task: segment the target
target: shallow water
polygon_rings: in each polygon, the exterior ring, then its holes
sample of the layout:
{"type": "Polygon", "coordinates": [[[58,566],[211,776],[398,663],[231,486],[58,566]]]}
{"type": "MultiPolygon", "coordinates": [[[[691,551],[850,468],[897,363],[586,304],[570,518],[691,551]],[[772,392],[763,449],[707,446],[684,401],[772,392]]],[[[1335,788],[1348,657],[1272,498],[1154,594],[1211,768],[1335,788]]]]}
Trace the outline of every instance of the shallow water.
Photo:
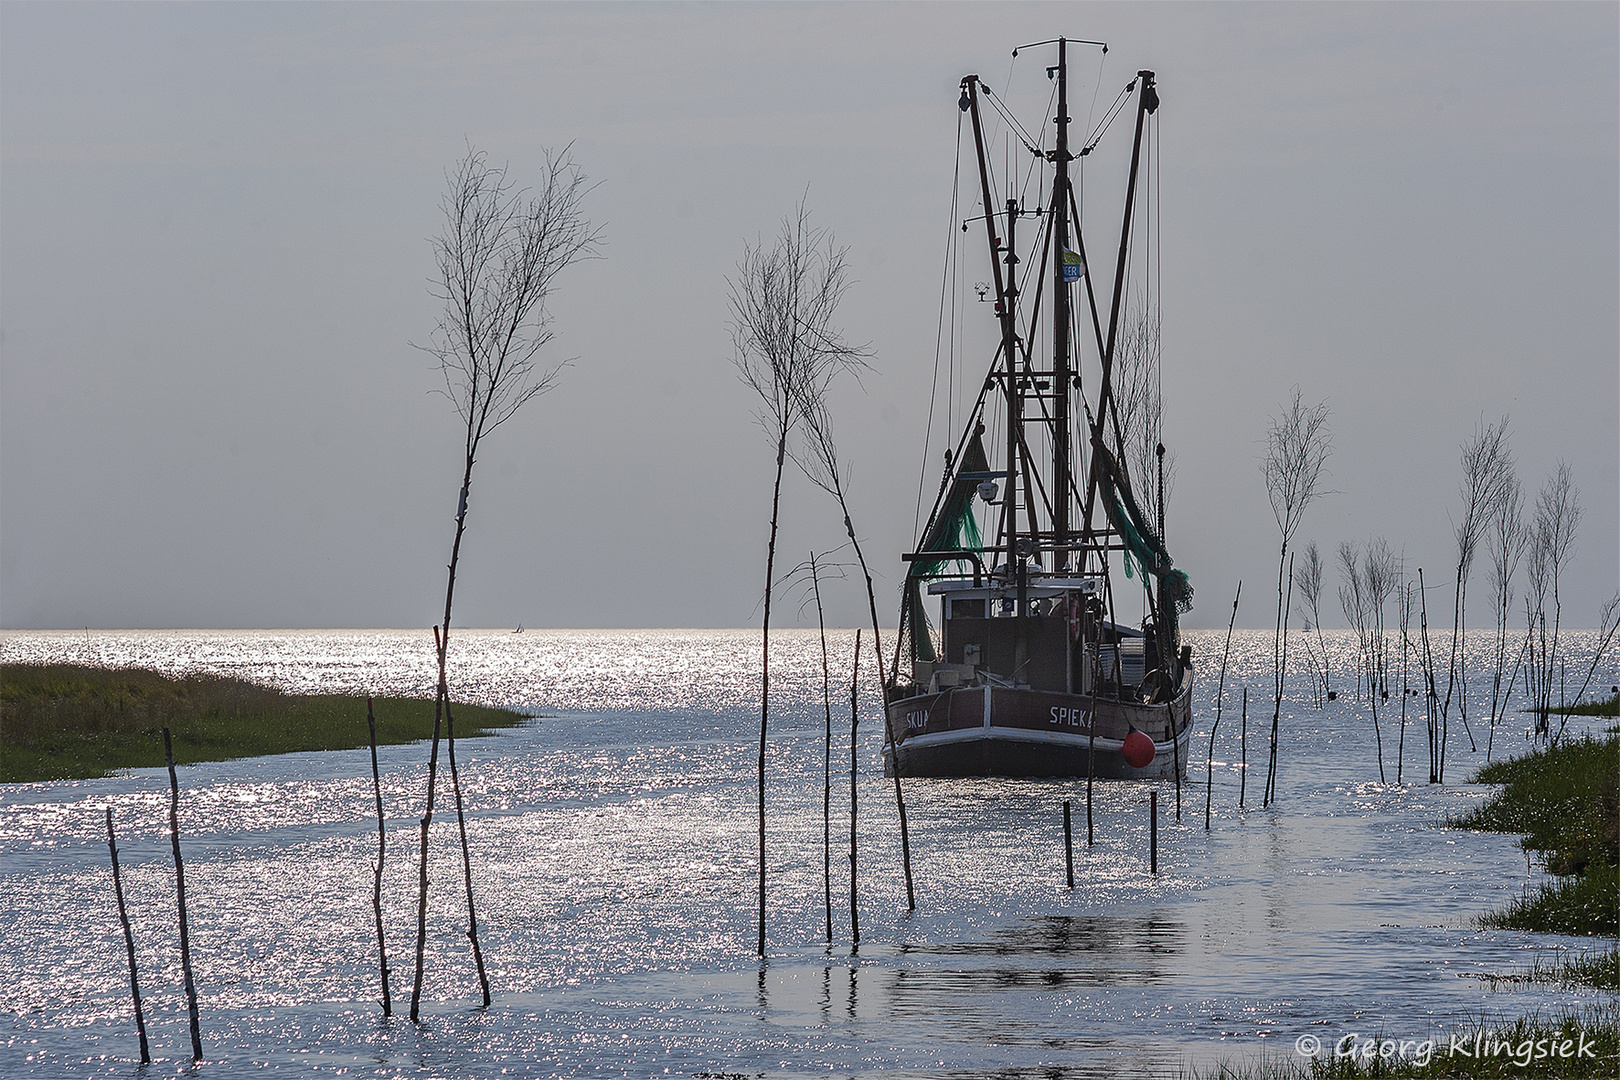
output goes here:
{"type": "MultiPolygon", "coordinates": [[[[1094,793],[1095,846],[1086,846],[1085,781],[906,781],[918,910],[907,912],[892,783],[880,776],[876,708],[864,710],[858,741],[860,949],[849,947],[849,632],[833,635],[833,946],[825,944],[822,831],[823,722],[819,639],[785,631],[773,651],[767,962],[755,957],[758,634],[750,631],[468,632],[452,639],[456,696],[537,714],[525,727],[458,745],[492,1008],[482,1011],[465,931],[465,898],[446,777],[431,840],[431,892],[422,1025],[408,1023],[425,744],[380,749],[388,838],[384,899],[396,1017],[381,1018],[371,887],[376,830],[367,751],[303,754],[181,767],[181,827],[207,1077],[315,1071],[376,1076],[433,1075],[1174,1075],[1183,1064],[1291,1054],[1300,1035],[1424,1038],[1460,1019],[1578,1003],[1585,992],[1529,986],[1498,992],[1483,978],[1589,942],[1476,928],[1475,920],[1542,877],[1511,837],[1440,828],[1491,790],[1463,782],[1484,757],[1453,724],[1446,786],[1428,785],[1422,721],[1410,706],[1402,785],[1380,783],[1369,711],[1353,697],[1353,639],[1331,638],[1344,699],[1317,710],[1298,687],[1283,714],[1277,805],[1261,810],[1270,640],[1257,632],[1235,638],[1212,768],[1213,829],[1203,830],[1205,768],[1221,633],[1191,633],[1200,662],[1194,754],[1177,823],[1173,783],[1099,782],[1094,793]],[[1239,812],[1240,691],[1249,685],[1247,810],[1239,812]],[[1061,805],[1073,801],[1076,888],[1066,888],[1061,805]],[[1147,803],[1155,787],[1160,803],[1159,874],[1149,873],[1147,803]]],[[[111,779],[0,787],[0,1075],[153,1076],[190,1070],[163,770],[137,770],[111,779]],[[155,1059],[141,1071],[103,826],[102,807],[113,807],[155,1059]]],[[[432,644],[414,631],[5,633],[4,660],[59,659],[228,672],[298,691],[432,692],[432,644]]],[[[1525,747],[1523,716],[1511,713],[1495,731],[1497,756],[1525,747]]],[[[1393,781],[1398,721],[1381,715],[1388,780],[1393,781]]],[[[1573,634],[1570,669],[1584,673],[1594,637],[1573,634]]],[[[1620,682],[1612,659],[1594,681],[1620,682]]]]}

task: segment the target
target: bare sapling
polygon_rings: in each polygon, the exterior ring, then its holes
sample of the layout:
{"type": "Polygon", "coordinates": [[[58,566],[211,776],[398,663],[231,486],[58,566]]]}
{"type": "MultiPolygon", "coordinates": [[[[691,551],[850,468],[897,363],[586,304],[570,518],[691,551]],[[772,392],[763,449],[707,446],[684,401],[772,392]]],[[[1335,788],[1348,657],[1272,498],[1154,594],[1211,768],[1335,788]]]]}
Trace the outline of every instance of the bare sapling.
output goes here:
{"type": "Polygon", "coordinates": [[[114,832],[112,808],[108,806],[105,810],[106,825],[116,899],[126,947],[131,991],[142,1065],[150,1064],[149,1046],[145,1024],[144,1013],[137,975],[136,954],[131,925],[128,917],[114,832]]]}
{"type": "MultiPolygon", "coordinates": [[[[807,477],[835,499],[843,516],[843,524],[864,578],[869,606],[875,653],[882,656],[881,639],[872,577],[851,519],[846,496],[845,479],[841,471],[825,397],[827,381],[819,381],[808,386],[804,406],[804,453],[795,453],[795,459],[807,477]]],[[[900,824],[903,868],[907,888],[908,910],[915,910],[915,895],[909,848],[909,833],[901,779],[902,772],[895,733],[887,721],[887,687],[883,684],[881,666],[875,664],[879,705],[885,716],[885,729],[900,824]]]]}
{"type": "MultiPolygon", "coordinates": [[[[444,230],[433,242],[437,273],[434,295],[445,304],[430,345],[423,348],[437,360],[448,397],[463,423],[463,466],[447,580],[443,618],[436,630],[438,686],[421,841],[416,962],[410,1018],[418,1020],[426,933],[428,836],[432,816],[441,725],[448,698],[447,659],[454,591],[465,528],[474,466],[484,438],[514,415],[527,402],[551,389],[565,361],[543,362],[541,352],[553,339],[548,304],[557,275],[570,264],[595,252],[600,234],[583,217],[582,202],[589,186],[566,149],[558,155],[548,150],[538,189],[518,190],[504,167],[490,166],[486,153],[471,149],[447,177],[444,230]]],[[[469,889],[469,921],[476,923],[469,889]]]]}
{"type": "Polygon", "coordinates": [[[1364,572],[1370,612],[1368,653],[1371,661],[1369,684],[1381,782],[1386,782],[1383,765],[1379,708],[1388,700],[1389,664],[1386,613],[1389,597],[1399,587],[1400,575],[1399,562],[1386,541],[1380,537],[1370,541],[1364,559],[1364,572]]]}
{"type": "Polygon", "coordinates": [[[1539,588],[1537,618],[1543,643],[1538,676],[1540,729],[1550,743],[1557,743],[1569,718],[1564,717],[1556,734],[1550,731],[1547,719],[1551,710],[1554,673],[1560,670],[1561,578],[1573,553],[1576,531],[1583,513],[1578,487],[1573,482],[1572,469],[1561,460],[1537,497],[1531,545],[1532,576],[1539,570],[1543,585],[1539,588]],[[1546,633],[1546,599],[1549,594],[1552,602],[1552,631],[1549,639],[1546,633]]]}
{"type": "MultiPolygon", "coordinates": [[[[1558,466],[1536,496],[1536,519],[1531,558],[1541,560],[1545,580],[1552,595],[1552,635],[1549,639],[1542,630],[1545,646],[1542,650],[1541,689],[1541,707],[1542,727],[1550,743],[1557,743],[1569,721],[1566,715],[1555,733],[1547,729],[1547,717],[1552,709],[1552,682],[1563,657],[1557,632],[1563,627],[1563,598],[1560,589],[1563,573],[1575,551],[1575,530],[1581,521],[1581,495],[1567,461],[1558,461],[1558,466]]],[[[1545,628],[1545,605],[1537,614],[1545,628]]]]}
{"type": "Polygon", "coordinates": [[[1331,437],[1327,422],[1329,412],[1325,403],[1305,407],[1301,389],[1295,386],[1292,401],[1268,426],[1267,447],[1262,464],[1268,497],[1280,534],[1275,630],[1273,650],[1273,697],[1274,707],[1266,795],[1268,803],[1273,793],[1285,675],[1287,618],[1284,574],[1288,565],[1290,545],[1308,507],[1325,492],[1322,485],[1326,460],[1331,454],[1331,437]]]}
{"type": "Polygon", "coordinates": [[[1530,531],[1524,520],[1523,491],[1517,475],[1510,475],[1505,482],[1501,498],[1488,524],[1486,542],[1491,561],[1495,638],[1492,663],[1492,685],[1487,744],[1487,761],[1491,760],[1496,726],[1507,706],[1507,695],[1511,690],[1512,677],[1505,684],[1503,678],[1508,658],[1508,629],[1515,597],[1513,583],[1530,538],[1530,531]]]}
{"type": "Polygon", "coordinates": [[[1367,628],[1367,592],[1359,561],[1359,551],[1353,542],[1341,541],[1338,552],[1342,580],[1338,590],[1338,595],[1342,612],[1357,636],[1357,696],[1361,693],[1362,681],[1368,669],[1367,655],[1369,647],[1367,628]]]}
{"type": "Polygon", "coordinates": [[[1358,554],[1354,543],[1344,541],[1339,546],[1340,567],[1343,580],[1338,591],[1341,609],[1357,635],[1358,649],[1358,689],[1365,678],[1371,705],[1378,767],[1381,782],[1385,781],[1380,730],[1378,720],[1378,701],[1375,650],[1373,639],[1373,595],[1369,579],[1373,572],[1372,551],[1368,550],[1365,568],[1358,564],[1358,554]]]}
{"type": "MultiPolygon", "coordinates": [[[[1268,775],[1263,800],[1263,807],[1275,802],[1275,781],[1278,759],[1279,708],[1274,710],[1272,736],[1269,748],[1268,775]]],[[[1288,585],[1283,620],[1283,646],[1281,656],[1281,663],[1286,679],[1287,651],[1287,627],[1291,612],[1293,585],[1292,580],[1294,557],[1291,552],[1288,562],[1288,585]]]]}
{"type": "Polygon", "coordinates": [[[1443,752],[1444,746],[1439,725],[1439,696],[1436,683],[1432,650],[1429,637],[1426,604],[1426,591],[1423,570],[1418,567],[1418,600],[1420,631],[1422,675],[1425,699],[1425,720],[1429,751],[1430,765],[1429,783],[1443,783],[1443,752]]]}
{"type": "Polygon", "coordinates": [[[808,387],[828,377],[828,368],[860,361],[860,352],[843,344],[832,322],[839,302],[849,285],[844,249],[838,248],[829,235],[810,226],[808,210],[801,203],[794,216],[785,219],[774,245],[768,249],[762,241],[746,246],[735,277],[728,280],[734,365],[742,382],[759,397],[758,420],[775,452],[775,459],[763,605],[760,728],[757,771],[758,839],[759,852],[757,953],[764,956],[766,931],[765,771],[769,713],[770,669],[769,631],[781,486],[790,436],[801,419],[808,387]]]}
{"type": "Polygon", "coordinates": [[[1325,638],[1322,632],[1319,604],[1325,569],[1315,540],[1306,544],[1301,564],[1296,568],[1295,585],[1303,598],[1309,615],[1309,624],[1305,628],[1308,633],[1313,625],[1316,631],[1317,647],[1313,653],[1310,639],[1306,639],[1306,650],[1313,669],[1313,699],[1319,709],[1330,696],[1330,677],[1325,638]]]}
{"type": "Polygon", "coordinates": [[[1413,613],[1412,582],[1404,581],[1399,585],[1397,605],[1401,646],[1401,714],[1397,753],[1397,785],[1403,784],[1404,736],[1407,721],[1407,706],[1410,693],[1408,678],[1408,665],[1411,618],[1413,613]]]}
{"type": "Polygon", "coordinates": [[[1458,713],[1473,750],[1477,750],[1467,718],[1467,685],[1465,665],[1466,605],[1467,587],[1478,545],[1514,484],[1514,463],[1506,440],[1508,420],[1505,416],[1494,425],[1482,425],[1462,448],[1462,514],[1454,523],[1457,557],[1454,585],[1453,627],[1449,651],[1447,691],[1441,707],[1443,732],[1454,694],[1458,713]]]}

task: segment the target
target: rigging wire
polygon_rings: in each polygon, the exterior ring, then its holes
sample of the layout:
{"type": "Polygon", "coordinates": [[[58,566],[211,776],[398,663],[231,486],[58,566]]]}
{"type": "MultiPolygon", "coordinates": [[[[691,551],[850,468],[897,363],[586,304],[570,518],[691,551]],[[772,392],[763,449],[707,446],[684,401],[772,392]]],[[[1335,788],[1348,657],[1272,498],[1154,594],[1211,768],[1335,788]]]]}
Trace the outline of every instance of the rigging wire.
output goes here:
{"type": "Polygon", "coordinates": [[[1009,131],[1013,134],[1029,153],[1037,157],[1042,157],[1043,153],[1038,148],[1038,140],[1027,131],[995,92],[986,84],[981,81],[980,86],[984,97],[1008,125],[1009,131]]]}
{"type": "Polygon", "coordinates": [[[1088,155],[1096,146],[1122,108],[1128,96],[1135,87],[1136,80],[1134,79],[1123,88],[1108,112],[1088,140],[1086,144],[1079,153],[1080,156],[1088,155]]]}
{"type": "Polygon", "coordinates": [[[935,407],[938,393],[941,341],[944,331],[939,324],[944,322],[948,312],[951,320],[949,360],[947,378],[947,424],[950,428],[954,401],[954,360],[956,293],[955,254],[958,247],[956,237],[959,202],[962,130],[962,117],[959,112],[957,119],[957,148],[955,170],[953,176],[951,207],[941,289],[941,315],[936,327],[936,343],[933,382],[924,442],[924,462],[920,471],[916,508],[914,515],[914,533],[918,530],[921,517],[920,507],[928,470],[927,463],[935,407]],[[947,307],[947,293],[951,299],[947,307]]]}

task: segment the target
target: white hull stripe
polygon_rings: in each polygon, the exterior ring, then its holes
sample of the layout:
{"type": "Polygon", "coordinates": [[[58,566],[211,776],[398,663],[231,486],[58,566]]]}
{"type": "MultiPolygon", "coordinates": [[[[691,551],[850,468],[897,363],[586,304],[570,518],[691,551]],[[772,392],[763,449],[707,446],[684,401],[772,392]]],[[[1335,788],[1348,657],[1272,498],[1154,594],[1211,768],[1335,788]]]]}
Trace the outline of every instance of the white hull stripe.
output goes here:
{"type": "MultiPolygon", "coordinates": [[[[1044,746],[1065,746],[1088,750],[1092,742],[1089,736],[1057,731],[1047,731],[986,725],[978,729],[962,729],[909,736],[901,743],[902,747],[915,747],[922,749],[959,743],[988,740],[1010,742],[1022,742],[1044,746]]],[[[1098,736],[1094,742],[1098,752],[1121,752],[1123,747],[1123,741],[1098,736]]],[[[1172,746],[1169,740],[1155,743],[1156,752],[1170,753],[1172,746]]]]}

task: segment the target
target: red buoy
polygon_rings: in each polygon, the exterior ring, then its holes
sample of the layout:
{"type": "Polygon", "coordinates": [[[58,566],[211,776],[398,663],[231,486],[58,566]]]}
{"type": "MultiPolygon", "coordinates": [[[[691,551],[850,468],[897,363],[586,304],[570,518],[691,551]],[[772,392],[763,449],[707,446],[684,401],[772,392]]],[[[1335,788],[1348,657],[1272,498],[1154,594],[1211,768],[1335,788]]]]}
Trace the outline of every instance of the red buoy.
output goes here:
{"type": "Polygon", "coordinates": [[[1155,748],[1153,740],[1142,731],[1132,728],[1123,743],[1122,754],[1126,762],[1134,768],[1145,768],[1154,760],[1155,748]]]}

